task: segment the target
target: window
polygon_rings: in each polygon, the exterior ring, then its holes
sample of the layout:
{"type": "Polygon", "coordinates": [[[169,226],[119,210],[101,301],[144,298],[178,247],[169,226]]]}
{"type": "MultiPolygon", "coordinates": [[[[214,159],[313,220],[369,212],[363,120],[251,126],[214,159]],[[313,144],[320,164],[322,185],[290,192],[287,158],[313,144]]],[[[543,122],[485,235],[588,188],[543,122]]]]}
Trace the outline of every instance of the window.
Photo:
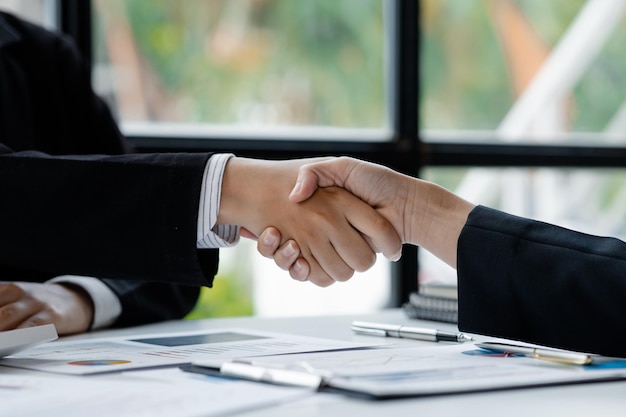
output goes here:
{"type": "Polygon", "coordinates": [[[95,85],[101,93],[109,96],[126,132],[167,132],[215,137],[285,138],[306,137],[318,140],[359,138],[390,139],[389,93],[386,63],[385,7],[381,0],[321,0],[302,2],[287,0],[260,1],[250,0],[192,0],[181,2],[138,0],[99,0],[94,2],[95,44],[95,85]]]}
{"type": "MultiPolygon", "coordinates": [[[[626,140],[626,65],[622,45],[626,37],[626,3],[610,1],[556,0],[443,1],[423,0],[421,18],[422,36],[421,63],[421,138],[433,148],[432,164],[423,168],[422,175],[455,191],[473,202],[595,234],[625,237],[626,213],[621,199],[626,190],[622,170],[605,168],[623,165],[626,140]]],[[[420,253],[421,280],[439,279],[454,280],[454,273],[425,253],[420,253]]]]}
{"type": "MultiPolygon", "coordinates": [[[[141,151],[161,150],[215,150],[268,158],[296,157],[361,152],[374,154],[383,146],[395,146],[395,66],[392,56],[395,39],[395,2],[384,0],[187,0],[183,2],[144,0],[97,0],[92,2],[93,61],[95,87],[117,113],[123,132],[132,139],[141,151]]],[[[367,311],[387,305],[391,296],[390,264],[381,257],[375,268],[344,283],[323,289],[291,280],[288,274],[257,253],[253,243],[245,240],[236,247],[222,250],[220,271],[214,288],[203,293],[202,315],[255,313],[262,315],[284,315],[367,311]]]]}
{"type": "Polygon", "coordinates": [[[621,46],[626,39],[626,25],[623,2],[573,0],[473,1],[465,2],[424,0],[423,4],[422,25],[422,128],[426,139],[444,138],[450,130],[456,138],[461,130],[465,140],[492,139],[508,142],[573,143],[584,141],[598,143],[623,140],[626,126],[626,64],[621,46]]]}

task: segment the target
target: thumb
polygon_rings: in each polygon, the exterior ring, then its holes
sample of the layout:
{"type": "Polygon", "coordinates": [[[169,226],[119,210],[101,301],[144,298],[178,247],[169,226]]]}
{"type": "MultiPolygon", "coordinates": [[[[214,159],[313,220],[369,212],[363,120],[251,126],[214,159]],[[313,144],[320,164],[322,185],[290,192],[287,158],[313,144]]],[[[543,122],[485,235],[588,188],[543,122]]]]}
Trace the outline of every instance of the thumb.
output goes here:
{"type": "Polygon", "coordinates": [[[318,176],[312,167],[308,165],[305,165],[300,168],[296,182],[289,196],[289,200],[296,203],[304,201],[310,197],[320,185],[318,176]]]}
{"type": "Polygon", "coordinates": [[[315,191],[318,187],[326,187],[337,186],[342,187],[347,177],[345,170],[344,159],[330,158],[325,160],[302,165],[299,169],[295,185],[290,194],[289,200],[296,203],[301,202],[309,198],[315,191]]]}

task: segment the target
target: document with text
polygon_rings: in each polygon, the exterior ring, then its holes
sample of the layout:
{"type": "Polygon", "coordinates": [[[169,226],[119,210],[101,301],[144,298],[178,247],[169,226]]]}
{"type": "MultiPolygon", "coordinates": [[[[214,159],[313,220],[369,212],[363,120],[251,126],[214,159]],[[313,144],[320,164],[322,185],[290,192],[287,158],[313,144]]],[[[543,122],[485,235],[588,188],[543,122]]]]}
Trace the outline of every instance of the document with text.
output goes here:
{"type": "Polygon", "coordinates": [[[184,364],[197,360],[224,360],[232,358],[359,348],[371,345],[269,332],[258,331],[250,329],[229,328],[180,333],[152,334],[136,337],[121,337],[97,338],[73,341],[58,341],[31,348],[10,356],[0,359],[0,365],[58,373],[79,375],[120,371],[142,368],[184,364]]]}
{"type": "Polygon", "coordinates": [[[310,396],[312,392],[244,381],[228,380],[185,373],[175,368],[144,370],[100,376],[93,378],[44,373],[33,373],[21,374],[15,369],[0,373],[0,415],[18,417],[44,416],[53,417],[83,416],[96,417],[135,417],[139,416],[162,417],[195,417],[222,416],[249,410],[255,410],[310,396]]]}
{"type": "MultiPolygon", "coordinates": [[[[568,365],[526,357],[495,353],[467,343],[458,345],[408,348],[379,348],[342,351],[293,354],[253,358],[240,358],[232,362],[237,365],[229,375],[237,377],[236,371],[241,370],[241,377],[269,382],[265,376],[276,370],[277,377],[285,375],[281,382],[289,385],[289,378],[293,377],[293,385],[306,385],[311,388],[379,398],[395,398],[497,390],[527,387],[622,380],[626,379],[626,359],[613,359],[597,365],[586,366],[568,365]],[[317,380],[303,377],[312,374],[321,377],[317,380]]],[[[192,363],[192,371],[201,372],[202,368],[216,370],[214,361],[197,361],[192,363]]],[[[221,370],[230,369],[221,365],[221,370]]]]}

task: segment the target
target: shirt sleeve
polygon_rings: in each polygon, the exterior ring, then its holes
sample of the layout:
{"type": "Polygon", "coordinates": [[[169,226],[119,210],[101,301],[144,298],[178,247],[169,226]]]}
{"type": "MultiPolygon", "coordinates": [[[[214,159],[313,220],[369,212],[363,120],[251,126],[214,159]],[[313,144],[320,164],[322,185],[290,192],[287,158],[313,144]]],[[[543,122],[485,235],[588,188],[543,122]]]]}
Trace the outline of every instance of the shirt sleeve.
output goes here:
{"type": "Polygon", "coordinates": [[[83,289],[90,297],[93,303],[94,311],[94,315],[91,327],[91,330],[101,329],[109,326],[114,323],[121,314],[122,310],[120,301],[115,293],[105,284],[100,280],[93,277],[69,275],[58,276],[46,282],[51,283],[66,283],[75,285],[83,289]]]}
{"type": "Polygon", "coordinates": [[[201,249],[227,247],[231,247],[238,243],[240,235],[240,227],[236,225],[215,225],[219,211],[223,176],[228,160],[234,156],[233,154],[215,154],[209,159],[204,172],[199,208],[198,223],[197,247],[201,249]]]}

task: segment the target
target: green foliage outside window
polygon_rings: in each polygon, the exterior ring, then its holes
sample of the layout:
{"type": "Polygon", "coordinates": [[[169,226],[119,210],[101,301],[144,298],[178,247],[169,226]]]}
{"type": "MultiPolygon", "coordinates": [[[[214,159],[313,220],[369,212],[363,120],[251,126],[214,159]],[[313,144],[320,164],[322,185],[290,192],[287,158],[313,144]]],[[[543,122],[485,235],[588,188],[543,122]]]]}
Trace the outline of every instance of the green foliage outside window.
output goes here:
{"type": "Polygon", "coordinates": [[[384,101],[383,6],[381,0],[269,0],[263,1],[241,0],[125,0],[121,9],[109,0],[101,0],[98,4],[109,13],[109,19],[127,19],[143,66],[151,72],[157,86],[176,106],[176,113],[167,115],[168,121],[234,124],[241,123],[254,123],[280,125],[324,125],[346,127],[381,127],[384,123],[384,101]]]}

